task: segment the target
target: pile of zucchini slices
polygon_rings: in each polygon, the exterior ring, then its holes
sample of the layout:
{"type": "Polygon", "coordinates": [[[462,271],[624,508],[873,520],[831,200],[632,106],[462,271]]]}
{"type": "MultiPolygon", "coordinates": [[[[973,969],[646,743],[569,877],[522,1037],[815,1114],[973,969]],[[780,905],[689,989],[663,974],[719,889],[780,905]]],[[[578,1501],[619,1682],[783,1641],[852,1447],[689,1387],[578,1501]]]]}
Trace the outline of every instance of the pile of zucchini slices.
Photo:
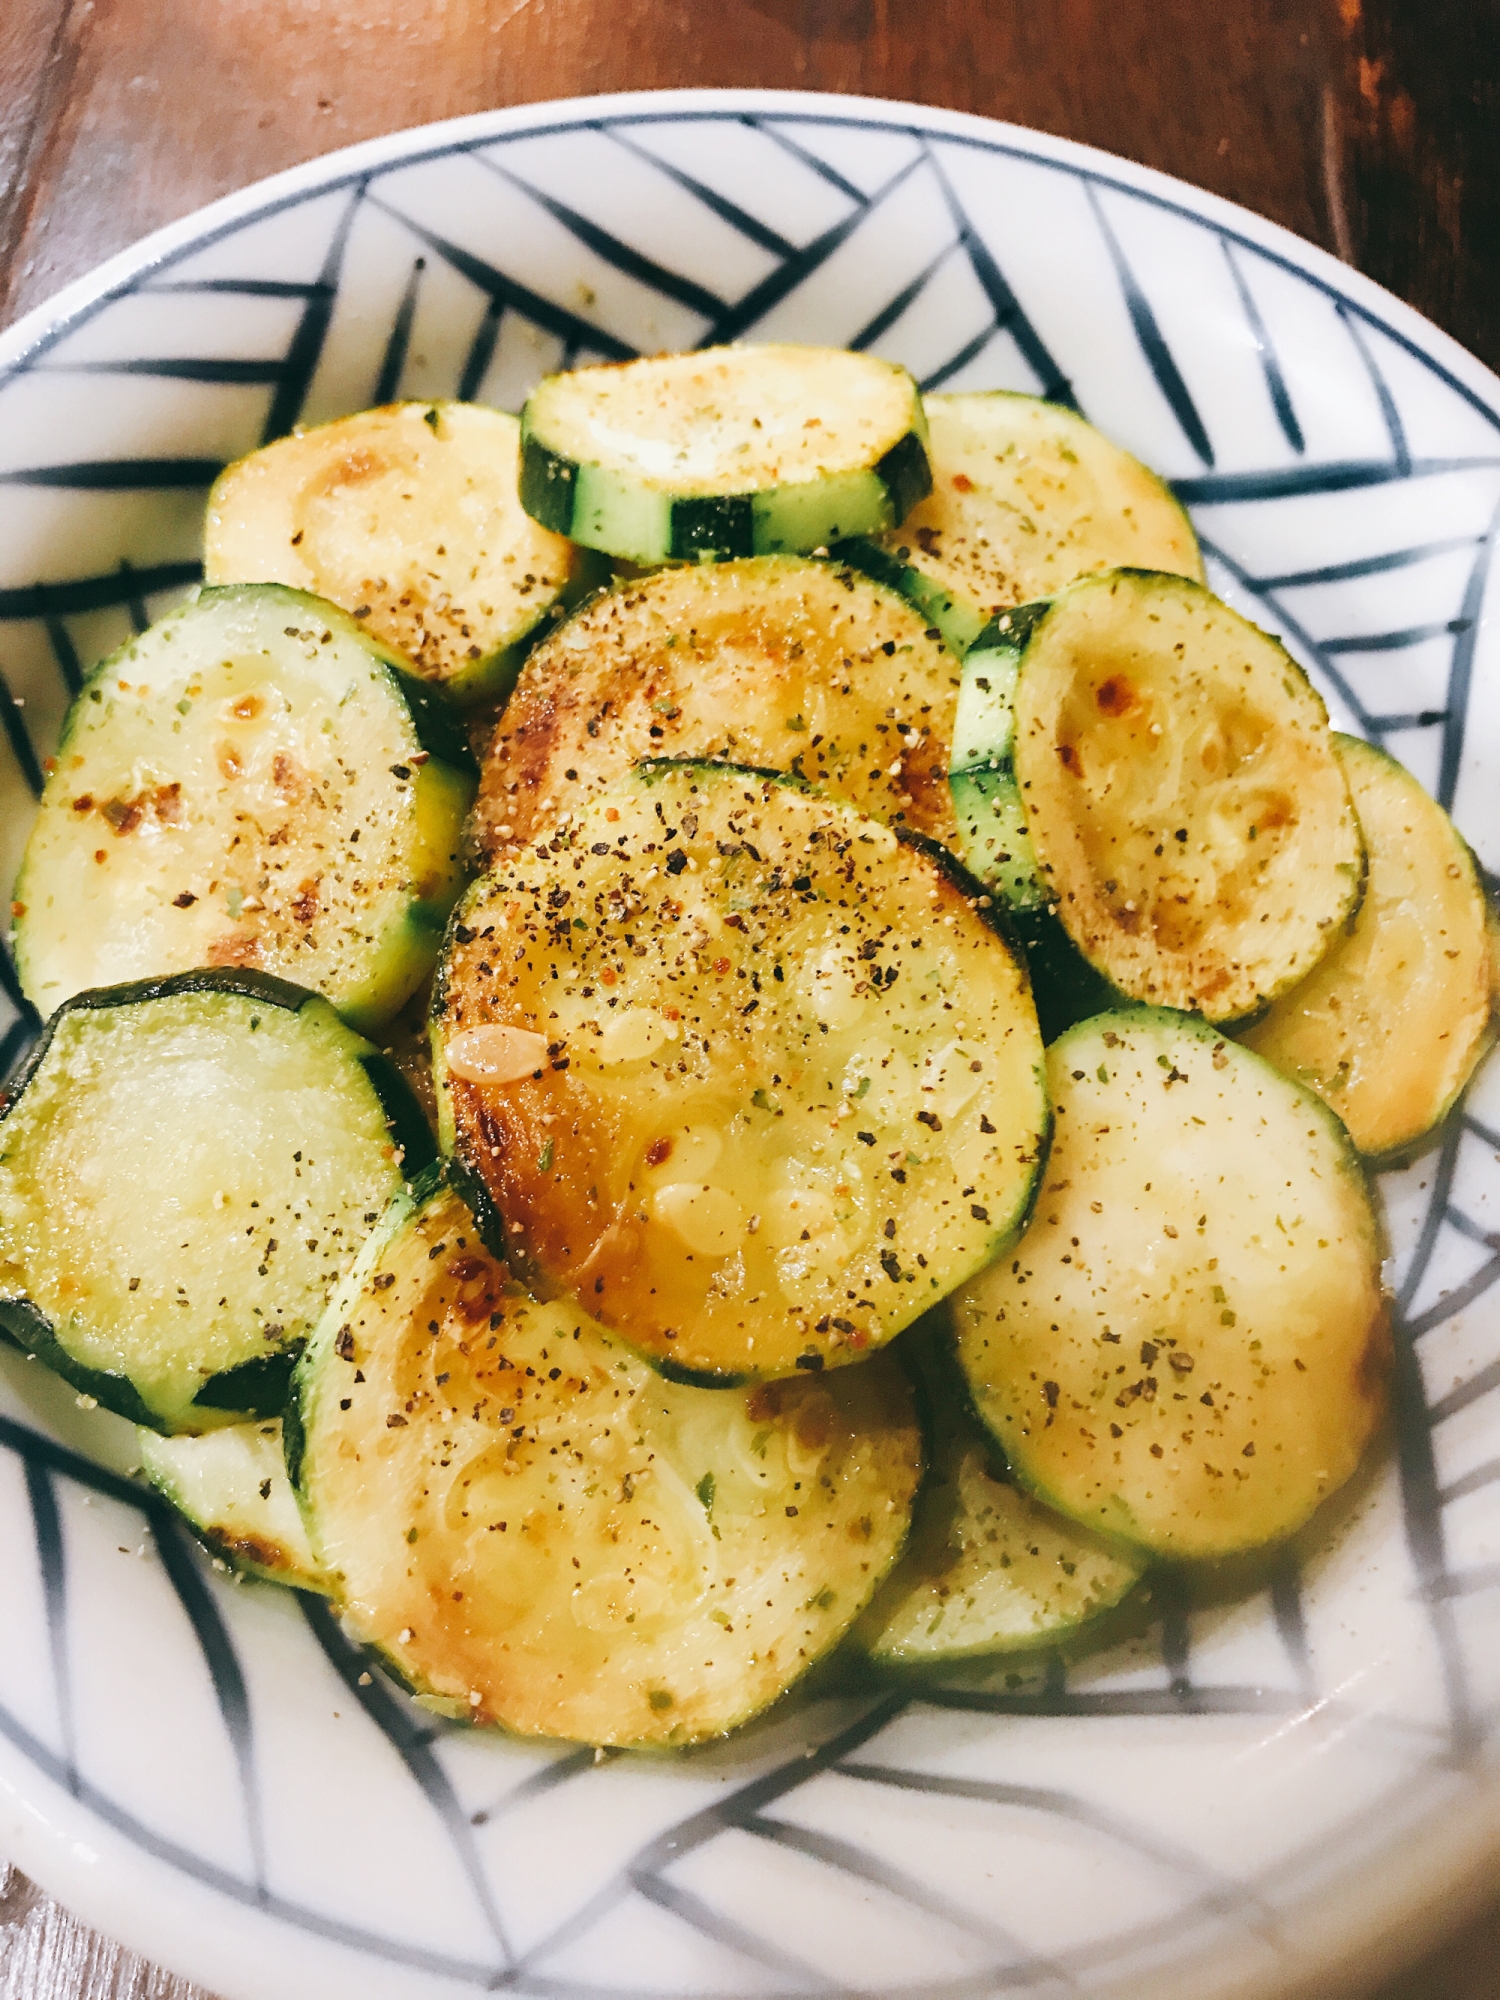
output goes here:
{"type": "Polygon", "coordinates": [[[204,588],[92,672],[69,713],[12,905],[19,976],[48,1025],[0,1120],[0,1327],[81,1393],[140,1425],[142,1470],[237,1570],[331,1595],[349,1629],[443,1714],[603,1746],[692,1744],[751,1719],[840,1642],[886,1671],[1064,1643],[1145,1588],[1153,1561],[1210,1561],[1286,1538],[1353,1473],[1381,1421],[1388,1368],[1380,1232],[1363,1165],[1418,1146],[1459,1095],[1491,1037],[1490,921],[1475,863],[1444,814],[1390,758],[1330,731],[1323,704],[1284,648],[1209,593],[1185,514],[1159,480],[1068,410],[1008,392],[921,396],[904,370],[860,353],[767,345],[584,369],[545,380],[520,417],[455,403],[392,405],[294,434],[227,468],[209,500],[204,588]]]}

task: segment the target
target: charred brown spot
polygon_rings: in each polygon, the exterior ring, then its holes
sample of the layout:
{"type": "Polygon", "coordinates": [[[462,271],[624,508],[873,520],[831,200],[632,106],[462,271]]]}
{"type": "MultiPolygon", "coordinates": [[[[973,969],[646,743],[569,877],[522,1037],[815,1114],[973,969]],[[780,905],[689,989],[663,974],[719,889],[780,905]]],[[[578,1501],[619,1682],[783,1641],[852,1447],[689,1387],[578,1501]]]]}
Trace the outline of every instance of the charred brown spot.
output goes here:
{"type": "Polygon", "coordinates": [[[1370,1330],[1355,1369],[1356,1384],[1361,1395],[1370,1403],[1378,1403],[1384,1400],[1394,1361],[1389,1302],[1383,1300],[1380,1310],[1370,1330]]]}
{"type": "Polygon", "coordinates": [[[243,764],[238,751],[232,744],[223,743],[217,748],[216,763],[221,776],[228,780],[233,780],[242,774],[243,764]]]}
{"type": "Polygon", "coordinates": [[[647,1165],[653,1167],[659,1166],[666,1162],[673,1150],[673,1140],[669,1137],[660,1137],[650,1143],[645,1156],[647,1165]]]}
{"type": "Polygon", "coordinates": [[[222,935],[208,944],[207,959],[210,966],[219,967],[250,966],[259,963],[261,955],[261,943],[258,937],[244,933],[233,932],[222,935]]]}
{"type": "Polygon", "coordinates": [[[1058,746],[1057,754],[1065,769],[1076,776],[1081,773],[1081,764],[1076,747],[1072,744],[1064,742],[1058,746]]]}
{"type": "Polygon", "coordinates": [[[230,706],[230,714],[236,719],[242,721],[253,721],[263,710],[264,704],[260,696],[253,694],[245,694],[238,699],[230,706]]]}
{"type": "Polygon", "coordinates": [[[310,878],[299,885],[298,893],[290,905],[291,913],[297,921],[305,926],[312,925],[318,913],[320,900],[320,878],[310,878]]]}
{"type": "Polygon", "coordinates": [[[1120,675],[1113,675],[1100,684],[1095,691],[1096,704],[1101,713],[1114,717],[1123,715],[1136,706],[1135,690],[1129,681],[1120,675]]]}
{"type": "Polygon", "coordinates": [[[278,794],[289,801],[300,797],[306,789],[304,774],[294,759],[288,753],[277,751],[273,761],[273,781],[278,794]]]}

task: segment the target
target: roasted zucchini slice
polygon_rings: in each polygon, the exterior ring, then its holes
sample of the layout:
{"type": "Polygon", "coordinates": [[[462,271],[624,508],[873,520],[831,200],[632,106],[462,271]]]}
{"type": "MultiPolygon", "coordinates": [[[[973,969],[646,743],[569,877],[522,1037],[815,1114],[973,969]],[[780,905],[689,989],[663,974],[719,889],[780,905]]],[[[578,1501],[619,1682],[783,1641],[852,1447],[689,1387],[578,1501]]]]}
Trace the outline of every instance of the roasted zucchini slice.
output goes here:
{"type": "Polygon", "coordinates": [[[459,906],[434,996],[435,1071],[460,1158],[488,1188],[528,1276],[546,1293],[569,1292],[661,1364],[696,1378],[772,1377],[855,1359],[908,1324],[1011,1240],[1028,1208],[1048,1125],[1039,1036],[1022,967],[976,905],[978,888],[944,856],[786,781],[729,766],[658,763],[617,781],[543,845],[514,853],[459,906]]]}
{"type": "Polygon", "coordinates": [[[668,569],[599,597],[543,643],[524,670],[486,758],[477,809],[478,845],[492,853],[512,841],[525,841],[639,761],[661,756],[711,758],[790,772],[887,823],[908,825],[951,846],[955,833],[945,782],[959,676],[959,663],[901,597],[844,567],[787,557],[668,569]]]}
{"type": "Polygon", "coordinates": [[[1117,570],[1070,586],[1029,627],[1016,684],[1014,764],[1033,850],[1063,928],[1086,960],[1127,998],[1199,1012],[1214,1023],[1244,1019],[1306,976],[1358,905],[1365,871],[1360,830],[1320,697],[1282,646],[1196,584],[1179,577],[1117,570]]]}
{"type": "Polygon", "coordinates": [[[44,1014],[83,990],[203,966],[258,968],[322,992],[362,1030],[387,1019],[429,974],[461,877],[458,856],[464,817],[474,793],[475,769],[458,727],[441,702],[333,605],[274,584],[205,590],[94,670],[71,707],[15,891],[17,968],[27,995],[44,1014]]]}
{"type": "Polygon", "coordinates": [[[521,503],[542,524],[591,548],[640,563],[812,551],[838,540],[896,527],[931,486],[921,399],[907,371],[867,354],[827,348],[771,345],[720,348],[588,368],[545,378],[522,411],[521,503]]]}
{"type": "Polygon", "coordinates": [[[1377,1158],[1404,1152],[1443,1120],[1493,1039],[1493,926],[1474,857],[1446,814],[1405,769],[1380,749],[1353,737],[1334,739],[1357,810],[1368,853],[1367,891],[1357,914],[1303,983],[1276,1003],[1242,1038],[1247,1046],[1314,1091],[1339,1114],[1360,1152],[1377,1158]]]}
{"type": "Polygon", "coordinates": [[[369,410],[288,435],[228,466],[210,493],[205,530],[205,573],[209,583],[278,582],[333,601],[463,706],[504,699],[530,643],[587,590],[603,580],[603,566],[574,544],[542,527],[522,509],[518,494],[521,426],[513,415],[471,404],[407,402],[369,410]]]}
{"type": "Polygon", "coordinates": [[[1025,394],[991,391],[930,395],[924,399],[933,485],[902,525],[848,558],[900,587],[961,653],[990,618],[1007,609],[1053,595],[1082,576],[1113,567],[1138,567],[1204,578],[1197,541],[1186,513],[1160,478],[1072,411],[1025,394]]]}
{"type": "Polygon", "coordinates": [[[299,1504],[286,1471],[282,1421],[278,1419],[231,1425],[197,1436],[165,1437],[144,1427],[137,1433],[142,1471],[155,1487],[180,1512],[209,1551],[243,1574],[303,1589],[323,1591],[327,1585],[309,1543],[299,1504]]]}
{"type": "Polygon", "coordinates": [[[296,1473],[311,1534],[349,1628],[433,1702],[475,1722],[609,1746],[685,1744],[719,1736],[767,1707],[845,1632],[902,1548],[921,1467],[921,1441],[907,1378],[889,1355],[834,1375],[726,1392],[668,1383],[572,1304],[529,1299],[484,1245],[466,1204],[440,1181],[399,1202],[329,1310],[299,1368],[296,1473]]]}
{"type": "Polygon", "coordinates": [[[919,1382],[931,1460],[920,1492],[906,1551],[852,1631],[850,1642],[881,1667],[918,1668],[974,1657],[1058,1645],[1122,1600],[1144,1573],[1142,1558],[1053,1513],[1007,1479],[995,1461],[994,1444],[974,1421],[954,1374],[947,1309],[938,1309],[933,1324],[908,1333],[903,1357],[919,1382]]]}
{"type": "Polygon", "coordinates": [[[1292,1532],[1354,1472],[1383,1412],[1390,1351],[1379,1230],[1365,1178],[1342,1125],[1315,1096],[1195,1018],[1146,1008],[1097,1017],[1068,1031],[1047,1055],[1058,1125],[1036,1219],[1014,1252],[966,1286],[954,1302],[958,1352],[980,1417],[993,1432],[1018,1480],[1046,1504],[1089,1527],[1162,1556],[1210,1558],[1274,1541],[1292,1532]]]}
{"type": "Polygon", "coordinates": [[[166,1432],[203,1429],[241,1414],[279,1414],[296,1353],[386,1202],[433,1150],[422,1115],[395,1070],[318,996],[263,975],[209,971],[80,995],[55,1015],[0,1123],[0,1327],[108,1409],[166,1432]]]}

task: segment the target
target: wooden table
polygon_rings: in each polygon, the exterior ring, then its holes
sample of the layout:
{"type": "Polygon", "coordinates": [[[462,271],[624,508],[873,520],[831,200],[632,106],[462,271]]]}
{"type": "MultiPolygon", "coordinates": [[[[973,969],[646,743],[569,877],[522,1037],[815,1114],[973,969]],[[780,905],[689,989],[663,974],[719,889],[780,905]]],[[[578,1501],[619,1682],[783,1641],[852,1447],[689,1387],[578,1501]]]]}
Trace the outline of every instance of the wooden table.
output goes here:
{"type": "MultiPolygon", "coordinates": [[[[403,126],[507,104],[602,91],[693,85],[792,87],[904,98],[986,114],[1080,139],[1161,168],[1253,208],[1357,265],[1436,320],[1494,368],[1500,358],[1500,0],[1070,0],[0,0],[0,324],[12,319],[138,236],[246,182],[333,148],[403,126]]],[[[0,2000],[191,2000],[195,1991],[92,1936],[0,1862],[0,2000]]],[[[1379,2000],[1500,2000],[1500,1907],[1382,1992],[1379,2000]]]]}

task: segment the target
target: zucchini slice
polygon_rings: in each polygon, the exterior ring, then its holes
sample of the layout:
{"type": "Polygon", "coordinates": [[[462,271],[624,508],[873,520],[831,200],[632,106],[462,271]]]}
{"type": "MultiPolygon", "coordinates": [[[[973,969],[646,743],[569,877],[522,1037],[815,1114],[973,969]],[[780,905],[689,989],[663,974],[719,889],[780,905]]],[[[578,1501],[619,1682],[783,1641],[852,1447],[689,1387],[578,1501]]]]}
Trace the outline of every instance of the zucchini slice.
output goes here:
{"type": "Polygon", "coordinates": [[[1005,391],[930,395],[925,399],[933,488],[898,529],[879,537],[874,547],[848,556],[901,588],[961,653],[990,619],[1007,609],[1053,595],[1081,576],[1120,566],[1175,572],[1202,582],[1202,560],[1189,518],[1163,481],[1074,412],[1031,396],[1005,391]]]}
{"type": "Polygon", "coordinates": [[[766,1708],[846,1631],[903,1546],[921,1467],[921,1438],[907,1379],[887,1355],[822,1382],[805,1378],[728,1393],[668,1383],[569,1302],[539,1303],[518,1289],[484,1244],[464,1201],[439,1179],[398,1202],[325,1317],[297,1372],[300,1433],[296,1474],[310,1531],[349,1628],[434,1704],[477,1723],[609,1746],[681,1745],[719,1736],[766,1708]]]}
{"type": "Polygon", "coordinates": [[[144,1427],[138,1433],[141,1468],[149,1480],[183,1516],[210,1552],[243,1574],[299,1588],[325,1592],[327,1585],[309,1542],[296,1495],[287,1476],[281,1419],[229,1425],[200,1436],[164,1437],[144,1427]]]}
{"type": "Polygon", "coordinates": [[[205,573],[209,583],[277,582],[330,599],[464,707],[504,699],[530,643],[604,576],[599,561],[531,519],[519,501],[520,426],[516,416],[461,402],[407,403],[369,410],[284,437],[225,468],[210,493],[205,530],[205,573]]]}
{"type": "Polygon", "coordinates": [[[1404,1152],[1443,1120],[1493,1039],[1491,928],[1487,904],[1472,854],[1446,814],[1407,771],[1383,751],[1356,738],[1338,735],[1334,741],[1350,786],[1368,851],[1368,883],[1360,911],[1303,983],[1280,1000],[1243,1036],[1244,1044],[1314,1091],[1339,1114],[1360,1152],[1377,1158],[1404,1152]]]}
{"type": "Polygon", "coordinates": [[[1389,1347],[1379,1229],[1363,1174],[1342,1125],[1315,1096],[1195,1018],[1145,1008],[1097,1017],[1065,1033],[1047,1055],[1058,1125],[1035,1221],[1013,1254],[968,1285],[954,1302],[958,1353],[979,1415],[1003,1448],[1015,1477],[1046,1504],[1092,1528],[1163,1556],[1213,1558],[1287,1536],[1353,1473],[1384,1409],[1389,1347]]]}
{"type": "Polygon", "coordinates": [[[472,758],[446,706],[338,609],[298,591],[262,584],[205,590],[95,669],[71,707],[16,888],[17,967],[27,995],[45,1015],[81,990],[203,966],[257,968],[322,992],[360,1029],[378,1027],[423,982],[436,958],[443,924],[461,885],[459,842],[475,782],[472,758]]]}
{"type": "Polygon", "coordinates": [[[543,525],[591,548],[640,563],[810,551],[844,538],[896,528],[930,487],[925,418],[915,383],[903,368],[868,355],[829,348],[769,345],[720,348],[583,369],[545,378],[522,411],[521,503],[543,525]]]}
{"type": "Polygon", "coordinates": [[[1360,830],[1321,700],[1284,648],[1195,583],[1173,576],[1117,570],[1070,586],[1030,625],[1016,685],[1014,763],[1032,844],[1063,928],[1084,957],[1118,992],[1132,999],[1200,1012],[1214,1023],[1244,1019],[1306,976],[1359,904],[1365,866],[1360,830]]]}
{"type": "Polygon", "coordinates": [[[940,1328],[913,1330],[904,1356],[921,1386],[931,1461],[918,1499],[907,1549],[851,1633],[851,1643],[880,1666],[906,1669],[1057,1644],[1121,1601],[1143,1575],[1144,1560],[1044,1508],[996,1468],[992,1443],[975,1423],[953,1374],[946,1311],[940,1328]]]}
{"type": "Polygon", "coordinates": [[[508,1245],[541,1290],[575,1294],[598,1317],[679,1375],[734,1380],[822,1369],[878,1347],[1006,1245],[1026,1214],[1049,1126],[1039,1037],[1022,967],[976,905],[976,885],[945,856],[782,779],[729,766],[656,763],[621,779],[536,849],[514,853],[459,906],[434,996],[435,1072],[458,1153],[506,1218],[508,1245]]]}
{"type": "Polygon", "coordinates": [[[945,777],[959,678],[959,663],[901,597],[842,566],[787,557],[667,569],[598,597],[540,646],[518,681],[486,759],[476,813],[479,845],[493,853],[512,840],[525,841],[639,761],[662,756],[718,759],[792,773],[889,824],[908,825],[951,846],[955,833],[945,777]]]}
{"type": "Polygon", "coordinates": [[[108,1409],[165,1432],[205,1429],[239,1414],[279,1414],[297,1351],[384,1205],[433,1150],[422,1115],[395,1070],[320,997],[264,975],[208,971],[83,994],[55,1014],[0,1125],[0,1327],[108,1409]]]}

